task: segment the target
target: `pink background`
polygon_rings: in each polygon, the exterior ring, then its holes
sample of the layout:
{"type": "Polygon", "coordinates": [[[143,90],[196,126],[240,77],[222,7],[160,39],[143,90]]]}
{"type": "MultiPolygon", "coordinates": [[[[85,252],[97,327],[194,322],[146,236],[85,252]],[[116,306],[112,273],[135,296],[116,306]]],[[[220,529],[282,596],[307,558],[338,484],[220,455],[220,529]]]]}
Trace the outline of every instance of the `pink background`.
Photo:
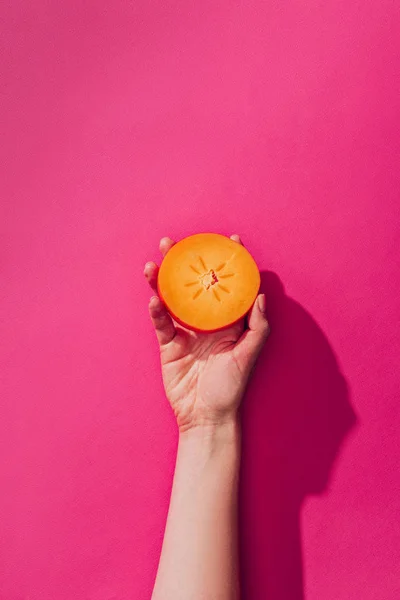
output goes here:
{"type": "Polygon", "coordinates": [[[400,48],[400,4],[394,0],[252,1],[129,0],[62,2],[7,0],[2,3],[1,146],[1,395],[0,600],[149,600],[165,523],[177,438],[175,423],[162,393],[156,344],[147,315],[148,290],[141,277],[145,260],[158,258],[158,240],[163,234],[178,238],[197,231],[238,232],[258,261],[268,299],[273,332],[245,402],[241,507],[243,588],[245,600],[396,600],[400,597],[399,364],[400,48]]]}

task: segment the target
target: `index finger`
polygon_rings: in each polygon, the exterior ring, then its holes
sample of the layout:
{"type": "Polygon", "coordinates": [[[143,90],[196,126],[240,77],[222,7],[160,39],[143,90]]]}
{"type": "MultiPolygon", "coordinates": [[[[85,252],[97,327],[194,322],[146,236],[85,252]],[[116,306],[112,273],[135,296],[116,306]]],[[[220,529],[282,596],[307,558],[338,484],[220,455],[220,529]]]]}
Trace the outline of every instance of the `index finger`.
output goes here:
{"type": "Polygon", "coordinates": [[[164,258],[168,251],[172,248],[175,243],[171,238],[167,237],[163,237],[160,241],[159,250],[164,258]]]}

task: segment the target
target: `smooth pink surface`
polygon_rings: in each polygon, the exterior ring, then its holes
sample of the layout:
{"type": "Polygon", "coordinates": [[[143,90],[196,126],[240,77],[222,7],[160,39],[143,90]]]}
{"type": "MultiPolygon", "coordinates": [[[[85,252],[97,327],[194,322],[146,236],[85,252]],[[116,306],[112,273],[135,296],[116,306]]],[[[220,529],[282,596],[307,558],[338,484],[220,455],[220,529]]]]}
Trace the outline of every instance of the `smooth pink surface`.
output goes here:
{"type": "Polygon", "coordinates": [[[1,146],[1,395],[0,600],[149,600],[166,516],[177,439],[174,421],[163,395],[156,344],[147,315],[148,290],[141,277],[145,260],[157,258],[158,239],[165,234],[178,238],[197,231],[238,232],[259,263],[268,295],[273,334],[249,391],[244,409],[244,446],[241,501],[243,587],[245,600],[398,600],[400,593],[399,385],[400,145],[399,103],[400,25],[399,3],[391,0],[253,2],[166,0],[55,2],[14,0],[2,3],[1,146]]]}

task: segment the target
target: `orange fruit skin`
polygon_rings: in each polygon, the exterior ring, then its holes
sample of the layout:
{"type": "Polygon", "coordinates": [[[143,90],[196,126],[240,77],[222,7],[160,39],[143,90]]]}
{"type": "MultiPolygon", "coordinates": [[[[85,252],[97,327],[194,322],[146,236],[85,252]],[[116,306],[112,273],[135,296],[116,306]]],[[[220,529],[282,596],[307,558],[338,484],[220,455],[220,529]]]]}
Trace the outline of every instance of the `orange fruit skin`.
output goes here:
{"type": "Polygon", "coordinates": [[[174,245],[164,259],[160,267],[158,282],[158,293],[161,300],[174,320],[185,328],[198,332],[215,332],[228,328],[243,319],[251,308],[258,294],[260,285],[260,274],[254,259],[244,247],[224,236],[212,233],[190,235],[174,245]],[[220,264],[215,274],[212,262],[220,264]],[[197,296],[201,296],[200,302],[193,302],[197,296]],[[173,285],[173,280],[177,280],[177,286],[173,285]],[[178,315],[179,311],[187,316],[178,315]],[[195,320],[202,322],[199,326],[195,320]],[[163,288],[167,289],[166,295],[163,288]]]}

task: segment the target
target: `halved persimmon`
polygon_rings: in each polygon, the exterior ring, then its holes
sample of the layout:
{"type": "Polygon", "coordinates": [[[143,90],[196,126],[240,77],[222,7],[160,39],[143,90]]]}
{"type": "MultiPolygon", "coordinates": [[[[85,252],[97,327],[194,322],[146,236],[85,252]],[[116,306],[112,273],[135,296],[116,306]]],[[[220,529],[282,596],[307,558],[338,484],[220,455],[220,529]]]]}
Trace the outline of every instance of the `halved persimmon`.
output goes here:
{"type": "Polygon", "coordinates": [[[257,265],[248,251],[240,244],[220,234],[206,233],[189,236],[178,242],[168,252],[162,262],[158,277],[158,291],[170,314],[179,322],[188,328],[200,331],[215,331],[233,324],[245,316],[256,299],[260,285],[260,275],[257,265]]]}

